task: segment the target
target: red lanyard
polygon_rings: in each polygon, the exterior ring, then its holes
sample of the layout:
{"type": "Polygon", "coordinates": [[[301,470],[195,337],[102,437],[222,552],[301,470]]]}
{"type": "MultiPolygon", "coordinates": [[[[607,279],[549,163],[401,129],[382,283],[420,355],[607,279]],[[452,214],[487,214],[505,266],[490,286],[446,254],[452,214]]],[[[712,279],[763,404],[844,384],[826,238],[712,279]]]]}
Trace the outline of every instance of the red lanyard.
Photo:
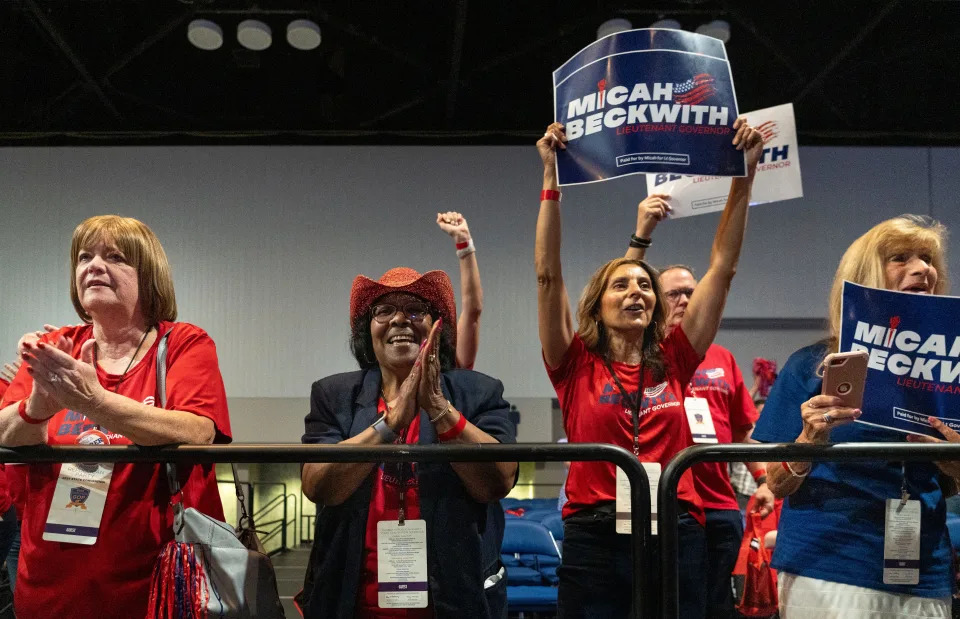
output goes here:
{"type": "MultiPolygon", "coordinates": [[[[399,478],[399,501],[398,518],[400,526],[404,526],[406,510],[407,472],[405,462],[396,462],[397,477],[399,478]]],[[[407,437],[410,429],[409,425],[397,439],[394,444],[407,444],[407,437]]],[[[391,411],[382,390],[381,395],[387,414],[391,411]]],[[[409,473],[415,474],[414,469],[415,463],[409,463],[409,473]]]]}
{"type": "Polygon", "coordinates": [[[618,377],[609,360],[604,357],[604,362],[615,383],[621,394],[621,401],[626,403],[630,412],[632,417],[633,433],[633,450],[635,455],[639,457],[639,413],[641,401],[641,394],[643,386],[643,379],[645,363],[645,358],[641,356],[641,362],[639,368],[638,390],[635,397],[631,398],[618,377]]]}

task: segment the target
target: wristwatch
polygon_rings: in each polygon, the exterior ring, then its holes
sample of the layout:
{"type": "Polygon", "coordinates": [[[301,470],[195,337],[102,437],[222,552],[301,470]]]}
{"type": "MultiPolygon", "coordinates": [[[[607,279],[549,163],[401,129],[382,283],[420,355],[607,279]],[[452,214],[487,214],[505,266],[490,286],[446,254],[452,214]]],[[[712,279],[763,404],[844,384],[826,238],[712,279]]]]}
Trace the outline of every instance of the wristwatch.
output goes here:
{"type": "Polygon", "coordinates": [[[382,414],[371,426],[379,435],[382,440],[386,443],[393,443],[398,438],[396,433],[392,430],[386,422],[386,415],[382,414]]]}

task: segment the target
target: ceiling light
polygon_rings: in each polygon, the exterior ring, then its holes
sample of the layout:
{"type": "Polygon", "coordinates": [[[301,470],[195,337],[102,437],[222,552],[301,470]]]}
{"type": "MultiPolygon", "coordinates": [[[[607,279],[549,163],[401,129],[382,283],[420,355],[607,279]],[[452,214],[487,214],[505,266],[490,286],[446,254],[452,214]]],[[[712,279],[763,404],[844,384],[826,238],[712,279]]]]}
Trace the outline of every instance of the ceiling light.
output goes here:
{"type": "Polygon", "coordinates": [[[630,30],[633,28],[632,24],[629,20],[622,18],[615,18],[603,22],[598,28],[596,34],[598,40],[615,33],[630,30]]]}
{"type": "Polygon", "coordinates": [[[246,48],[255,51],[261,51],[269,48],[272,42],[272,35],[270,27],[265,23],[261,21],[252,19],[241,21],[237,29],[237,38],[239,43],[246,48]]]}
{"type": "Polygon", "coordinates": [[[293,47],[300,50],[308,51],[317,48],[321,42],[321,35],[319,26],[313,21],[306,19],[299,19],[290,22],[287,27],[287,41],[293,47]]]}
{"type": "Polygon", "coordinates": [[[682,29],[680,22],[675,19],[669,18],[661,19],[650,24],[649,28],[671,29],[675,29],[679,30],[682,29]]]}
{"type": "Polygon", "coordinates": [[[696,29],[696,33],[706,35],[720,40],[726,44],[730,39],[731,34],[730,25],[727,21],[721,20],[714,20],[714,21],[701,25],[696,29]]]}
{"type": "Polygon", "coordinates": [[[221,47],[223,43],[223,32],[219,25],[212,21],[201,19],[197,19],[190,22],[187,33],[189,42],[201,50],[213,51],[221,47]]]}

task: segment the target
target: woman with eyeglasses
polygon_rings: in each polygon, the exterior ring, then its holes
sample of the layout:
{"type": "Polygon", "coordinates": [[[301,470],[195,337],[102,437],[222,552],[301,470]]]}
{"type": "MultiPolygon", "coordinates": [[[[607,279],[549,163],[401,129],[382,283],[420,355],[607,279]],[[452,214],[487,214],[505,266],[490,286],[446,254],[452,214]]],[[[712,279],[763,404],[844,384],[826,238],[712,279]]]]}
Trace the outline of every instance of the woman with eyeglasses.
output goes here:
{"type": "MultiPolygon", "coordinates": [[[[308,618],[489,618],[506,616],[506,579],[499,555],[505,521],[499,501],[515,485],[518,463],[363,463],[306,463],[302,470],[302,491],[319,506],[303,613],[308,618]]],[[[400,266],[386,272],[377,282],[359,274],[354,280],[350,300],[351,348],[361,370],[327,377],[312,384],[311,410],[305,421],[304,443],[353,445],[514,443],[516,431],[500,381],[480,373],[454,368],[456,310],[451,282],[444,271],[421,273],[400,266]]]]}
{"type": "MultiPolygon", "coordinates": [[[[734,122],[732,146],[746,153],[747,177],[734,179],[713,240],[709,268],[692,296],[681,324],[667,334],[665,304],[656,271],[642,260],[615,258],[600,266],[588,282],[580,299],[575,328],[561,267],[561,221],[555,150],[567,148],[563,125],[553,122],[536,144],[543,163],[543,188],[535,241],[539,333],[546,370],[559,399],[565,431],[570,442],[609,443],[631,450],[648,468],[665,467],[673,456],[693,443],[684,405],[684,391],[714,338],[739,257],[746,224],[749,195],[762,147],[759,133],[740,118],[734,122]]],[[[632,569],[630,545],[615,529],[616,466],[602,462],[573,462],[566,483],[567,502],[564,507],[564,551],[559,574],[558,612],[561,618],[626,617],[632,608],[632,569]]],[[[706,600],[704,511],[689,469],[681,478],[677,490],[682,514],[677,524],[680,537],[680,615],[686,619],[704,617],[706,600]]],[[[649,248],[649,238],[634,237],[631,246],[649,248]]]]}

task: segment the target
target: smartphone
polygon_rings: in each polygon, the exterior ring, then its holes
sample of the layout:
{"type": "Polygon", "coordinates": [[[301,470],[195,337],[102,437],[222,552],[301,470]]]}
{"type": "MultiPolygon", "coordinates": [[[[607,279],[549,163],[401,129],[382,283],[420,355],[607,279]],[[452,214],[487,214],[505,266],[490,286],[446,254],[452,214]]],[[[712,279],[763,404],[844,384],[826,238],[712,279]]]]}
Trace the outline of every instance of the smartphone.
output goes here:
{"type": "Polygon", "coordinates": [[[856,409],[861,408],[867,371],[868,354],[864,351],[853,351],[855,352],[832,353],[826,356],[823,363],[823,379],[822,394],[836,397],[842,399],[842,406],[856,409]]]}

